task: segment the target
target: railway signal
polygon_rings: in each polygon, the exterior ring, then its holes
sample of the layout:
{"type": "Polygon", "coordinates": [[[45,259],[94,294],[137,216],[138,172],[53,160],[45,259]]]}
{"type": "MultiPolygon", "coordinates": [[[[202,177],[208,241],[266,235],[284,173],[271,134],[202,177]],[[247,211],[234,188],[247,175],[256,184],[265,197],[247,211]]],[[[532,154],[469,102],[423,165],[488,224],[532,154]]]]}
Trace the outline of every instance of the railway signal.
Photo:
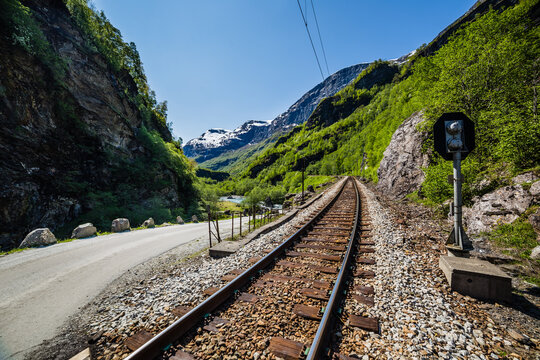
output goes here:
{"type": "Polygon", "coordinates": [[[452,213],[454,217],[454,226],[447,242],[448,248],[458,250],[468,250],[472,249],[472,245],[465,232],[462,225],[462,194],[461,186],[463,179],[461,172],[461,160],[465,158],[475,147],[474,134],[474,124],[465,114],[458,112],[444,113],[435,123],[433,127],[434,143],[435,150],[446,160],[453,160],[453,173],[454,199],[452,209],[452,213]]]}

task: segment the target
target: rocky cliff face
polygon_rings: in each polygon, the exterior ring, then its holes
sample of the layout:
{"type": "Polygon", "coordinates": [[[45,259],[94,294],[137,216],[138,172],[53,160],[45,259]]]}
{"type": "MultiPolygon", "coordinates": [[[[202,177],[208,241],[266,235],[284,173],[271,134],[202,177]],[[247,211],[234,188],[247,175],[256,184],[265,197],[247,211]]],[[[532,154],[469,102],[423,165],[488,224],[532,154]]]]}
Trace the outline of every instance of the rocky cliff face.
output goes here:
{"type": "Polygon", "coordinates": [[[419,190],[425,176],[421,168],[427,166],[429,159],[428,155],[422,153],[421,148],[426,136],[417,130],[417,125],[424,121],[423,114],[420,112],[412,115],[403,122],[394,133],[390,142],[385,151],[378,170],[378,178],[377,189],[389,197],[399,199],[410,193],[419,190]]]}
{"type": "Polygon", "coordinates": [[[211,129],[207,131],[199,137],[188,141],[183,148],[186,156],[193,158],[200,162],[214,158],[228,151],[239,149],[247,145],[260,142],[276,134],[283,133],[306,121],[322,99],[333,95],[354,80],[362,70],[370,64],[358,64],[343,69],[333,74],[305,94],[286,111],[270,122],[250,120],[235,130],[211,129]]]}
{"type": "MultiPolygon", "coordinates": [[[[54,230],[69,222],[90,209],[93,204],[87,200],[87,191],[105,191],[113,194],[129,174],[124,167],[137,161],[143,162],[150,157],[138,135],[143,123],[140,111],[130,98],[137,96],[137,87],[128,72],[112,71],[105,59],[97,52],[89,50],[80,30],[75,24],[63,2],[50,0],[25,2],[56,55],[65,63],[65,74],[59,83],[44,62],[13,42],[12,35],[3,24],[0,38],[0,120],[4,128],[0,135],[0,247],[4,249],[17,245],[27,232],[36,227],[48,227],[54,230]]],[[[180,207],[178,195],[179,188],[177,175],[162,166],[158,177],[171,185],[161,189],[161,200],[170,207],[180,207]]],[[[137,197],[142,200],[156,195],[142,187],[137,197]]]]}

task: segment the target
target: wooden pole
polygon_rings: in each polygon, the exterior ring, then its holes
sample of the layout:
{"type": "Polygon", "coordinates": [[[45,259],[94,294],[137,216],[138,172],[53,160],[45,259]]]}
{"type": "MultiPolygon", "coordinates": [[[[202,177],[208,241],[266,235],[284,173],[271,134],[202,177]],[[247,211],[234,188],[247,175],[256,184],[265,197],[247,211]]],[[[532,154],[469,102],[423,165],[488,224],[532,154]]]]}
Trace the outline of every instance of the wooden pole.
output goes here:
{"type": "Polygon", "coordinates": [[[251,215],[249,209],[248,210],[248,233],[251,232],[251,225],[250,220],[251,216],[249,215],[251,215]]]}
{"type": "Polygon", "coordinates": [[[234,239],[234,211],[231,211],[231,218],[232,222],[231,227],[231,235],[233,241],[234,239]]]}
{"type": "Polygon", "coordinates": [[[240,230],[240,238],[242,235],[242,211],[240,211],[240,226],[239,224],[240,230]]]}
{"type": "Polygon", "coordinates": [[[216,215],[216,220],[215,220],[217,235],[218,242],[221,242],[221,240],[219,228],[219,216],[216,215]]]}

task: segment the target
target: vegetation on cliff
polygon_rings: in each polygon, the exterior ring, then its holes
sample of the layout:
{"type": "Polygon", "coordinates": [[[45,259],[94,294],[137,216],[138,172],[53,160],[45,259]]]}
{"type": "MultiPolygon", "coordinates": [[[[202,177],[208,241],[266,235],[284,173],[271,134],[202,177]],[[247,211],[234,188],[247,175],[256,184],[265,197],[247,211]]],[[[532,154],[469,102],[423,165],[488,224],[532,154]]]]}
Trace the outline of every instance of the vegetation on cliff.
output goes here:
{"type": "Polygon", "coordinates": [[[92,222],[101,230],[108,230],[114,217],[128,217],[135,226],[151,216],[158,222],[171,221],[178,215],[186,217],[199,212],[199,194],[194,168],[182,152],[180,139],[173,139],[167,119],[167,102],[157,102],[154,92],[149,88],[140,57],[134,43],[124,43],[120,32],[108,20],[103,12],[98,12],[84,0],[47,1],[27,0],[0,0],[0,47],[4,55],[0,61],[0,95],[4,100],[0,105],[0,114],[6,120],[6,129],[1,136],[2,148],[8,152],[0,164],[0,202],[9,216],[1,221],[0,248],[17,246],[24,234],[35,227],[50,227],[59,236],[67,236],[78,222],[92,222]]]}
{"type": "MultiPolygon", "coordinates": [[[[443,113],[449,111],[463,111],[477,124],[477,148],[464,162],[463,166],[466,182],[464,188],[466,200],[477,194],[471,186],[491,172],[513,174],[540,165],[540,125],[537,112],[537,96],[539,74],[540,42],[538,28],[531,19],[531,12],[538,4],[538,0],[528,0],[504,11],[492,10],[461,27],[437,52],[427,57],[413,57],[399,69],[393,63],[376,61],[350,85],[334,96],[321,102],[308,121],[280,139],[255,159],[242,174],[242,178],[253,178],[262,183],[279,185],[291,176],[291,171],[299,171],[305,159],[307,174],[359,174],[363,150],[368,154],[365,176],[377,182],[377,169],[393,134],[402,121],[416,111],[424,110],[427,120],[421,130],[429,132],[435,120],[443,113]]],[[[445,177],[451,172],[451,162],[444,161],[433,152],[422,189],[422,195],[433,201],[443,201],[451,196],[452,190],[445,177]]],[[[424,144],[425,151],[431,152],[432,145],[430,140],[424,144]]]]}

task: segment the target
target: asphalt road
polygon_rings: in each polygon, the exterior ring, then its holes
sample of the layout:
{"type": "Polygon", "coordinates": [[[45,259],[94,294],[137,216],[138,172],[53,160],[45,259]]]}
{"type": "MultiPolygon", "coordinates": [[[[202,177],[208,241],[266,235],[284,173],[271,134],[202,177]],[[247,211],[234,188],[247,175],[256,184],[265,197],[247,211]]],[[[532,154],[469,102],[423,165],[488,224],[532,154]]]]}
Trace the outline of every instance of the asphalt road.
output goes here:
{"type": "MultiPolygon", "coordinates": [[[[21,359],[28,350],[35,349],[42,341],[53,337],[67,318],[75,313],[103,290],[108,284],[133,267],[176,247],[184,245],[195,240],[208,241],[208,227],[206,223],[173,226],[120,233],[78,240],[46,247],[26,250],[22,252],[0,257],[0,359],[21,359]]],[[[219,221],[222,237],[230,236],[231,221],[219,221]]]]}

